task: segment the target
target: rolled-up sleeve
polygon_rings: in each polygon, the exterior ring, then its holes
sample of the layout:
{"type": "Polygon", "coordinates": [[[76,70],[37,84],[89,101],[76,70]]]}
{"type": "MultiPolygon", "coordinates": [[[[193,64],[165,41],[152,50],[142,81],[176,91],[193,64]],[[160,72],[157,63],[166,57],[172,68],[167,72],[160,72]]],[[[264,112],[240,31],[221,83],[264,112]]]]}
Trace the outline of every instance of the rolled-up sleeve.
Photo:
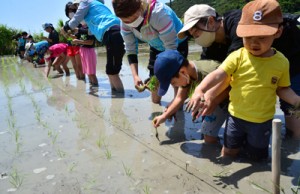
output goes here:
{"type": "Polygon", "coordinates": [[[80,3],[78,8],[74,16],[69,22],[68,24],[71,29],[73,29],[77,27],[87,14],[89,10],[90,2],[90,0],[82,0],[80,3]]]}
{"type": "Polygon", "coordinates": [[[138,54],[138,41],[134,34],[131,30],[130,27],[127,26],[122,23],[121,24],[121,34],[123,38],[125,46],[126,54],[129,55],[134,54],[138,54]]]}

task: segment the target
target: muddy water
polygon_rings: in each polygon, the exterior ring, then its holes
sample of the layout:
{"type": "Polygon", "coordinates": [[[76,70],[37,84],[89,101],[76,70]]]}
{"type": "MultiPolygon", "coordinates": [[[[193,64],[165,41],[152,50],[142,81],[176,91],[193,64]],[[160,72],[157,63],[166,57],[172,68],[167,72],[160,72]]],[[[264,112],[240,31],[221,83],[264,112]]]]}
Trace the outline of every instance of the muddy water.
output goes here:
{"type": "MultiPolygon", "coordinates": [[[[125,95],[112,93],[105,72],[105,57],[100,48],[98,56],[97,75],[100,86],[98,90],[90,90],[89,84],[82,81],[77,81],[74,73],[69,77],[62,77],[46,79],[43,74],[43,68],[34,68],[31,64],[13,57],[2,57],[0,69],[0,142],[1,146],[0,155],[0,193],[126,193],[272,193],[272,186],[270,164],[266,162],[259,164],[241,160],[229,161],[222,161],[218,158],[221,147],[217,146],[204,145],[199,130],[201,124],[199,120],[192,124],[190,115],[181,111],[177,113],[178,122],[170,121],[158,128],[160,143],[155,137],[155,130],[150,123],[154,115],[160,113],[172,98],[173,94],[171,90],[163,97],[161,106],[150,103],[150,92],[138,93],[134,88],[130,71],[125,56],[121,76],[125,89],[125,95]]],[[[282,167],[281,186],[286,193],[292,193],[291,188],[296,185],[300,174],[300,164],[299,141],[284,140],[282,150],[282,167]]],[[[139,57],[140,64],[139,73],[142,79],[148,78],[147,64],[148,58],[148,53],[141,53],[139,57]]],[[[194,52],[189,58],[197,59],[199,54],[194,52]]],[[[276,117],[282,118],[282,113],[277,109],[276,117]]],[[[193,52],[198,47],[191,47],[193,52]]]]}

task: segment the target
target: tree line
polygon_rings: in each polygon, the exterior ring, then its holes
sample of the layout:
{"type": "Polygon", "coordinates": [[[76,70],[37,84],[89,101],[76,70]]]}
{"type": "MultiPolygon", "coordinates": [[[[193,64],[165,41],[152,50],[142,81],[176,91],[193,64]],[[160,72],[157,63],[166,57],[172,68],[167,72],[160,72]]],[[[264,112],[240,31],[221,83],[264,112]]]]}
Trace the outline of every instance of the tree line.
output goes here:
{"type": "MultiPolygon", "coordinates": [[[[207,4],[211,6],[216,9],[217,13],[221,15],[230,10],[237,9],[242,9],[242,8],[246,3],[250,1],[251,0],[171,0],[169,1],[171,2],[167,3],[176,13],[179,17],[183,18],[184,12],[190,7],[196,4],[207,4]]],[[[300,14],[300,0],[279,0],[281,7],[283,13],[287,13],[300,14]]]]}

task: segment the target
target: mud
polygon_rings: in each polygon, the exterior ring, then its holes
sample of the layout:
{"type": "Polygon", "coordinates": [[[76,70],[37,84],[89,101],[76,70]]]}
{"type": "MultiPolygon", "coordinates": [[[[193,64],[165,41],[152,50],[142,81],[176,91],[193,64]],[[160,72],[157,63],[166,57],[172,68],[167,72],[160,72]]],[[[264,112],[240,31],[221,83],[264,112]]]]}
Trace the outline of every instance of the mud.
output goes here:
{"type": "MultiPolygon", "coordinates": [[[[155,128],[150,124],[154,114],[160,113],[172,98],[173,94],[171,90],[162,99],[162,105],[151,104],[149,91],[138,93],[134,88],[130,70],[125,56],[121,76],[126,91],[123,95],[111,92],[108,80],[105,74],[105,56],[100,48],[98,56],[97,73],[99,84],[99,90],[89,90],[89,84],[77,80],[72,68],[70,77],[45,78],[43,74],[43,67],[35,68],[29,63],[11,56],[1,57],[0,75],[0,142],[1,146],[0,155],[0,193],[127,193],[252,193],[272,193],[271,167],[270,162],[255,163],[245,160],[220,160],[219,155],[221,147],[203,144],[199,130],[201,121],[191,122],[191,116],[183,111],[177,113],[178,122],[169,121],[157,129],[161,143],[155,136],[155,128]]],[[[281,189],[286,193],[293,193],[292,189],[296,190],[300,173],[300,151],[299,141],[291,140],[284,140],[282,144],[282,157],[281,189]]],[[[141,53],[139,57],[140,64],[139,73],[142,79],[146,79],[148,75],[147,67],[148,53],[141,53]]],[[[283,119],[282,113],[277,106],[276,118],[283,119]]],[[[189,57],[195,59],[199,58],[199,53],[194,53],[189,57]]],[[[192,52],[198,48],[191,47],[192,52]]],[[[50,76],[55,75],[52,71],[50,76]]]]}

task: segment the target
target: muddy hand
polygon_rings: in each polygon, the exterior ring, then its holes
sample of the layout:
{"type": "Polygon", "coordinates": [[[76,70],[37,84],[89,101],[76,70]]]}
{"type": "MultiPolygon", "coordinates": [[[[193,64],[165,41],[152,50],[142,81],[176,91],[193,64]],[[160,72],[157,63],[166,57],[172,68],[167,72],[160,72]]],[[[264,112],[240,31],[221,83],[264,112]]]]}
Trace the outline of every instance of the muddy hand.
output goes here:
{"type": "Polygon", "coordinates": [[[146,89],[145,85],[139,85],[135,87],[138,91],[138,92],[142,92],[146,89]]]}

